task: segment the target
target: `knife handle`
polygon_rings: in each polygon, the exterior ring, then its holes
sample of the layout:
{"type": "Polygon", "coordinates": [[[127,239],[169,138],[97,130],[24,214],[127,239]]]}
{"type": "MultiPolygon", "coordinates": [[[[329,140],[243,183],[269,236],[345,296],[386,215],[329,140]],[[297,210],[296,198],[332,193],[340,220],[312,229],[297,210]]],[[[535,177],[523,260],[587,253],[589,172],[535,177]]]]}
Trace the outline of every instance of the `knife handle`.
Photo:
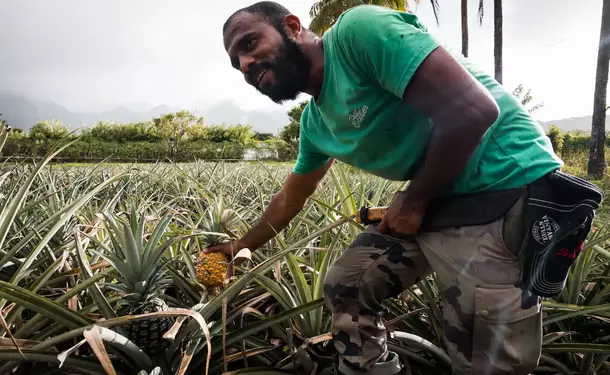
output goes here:
{"type": "Polygon", "coordinates": [[[380,206],[378,207],[362,207],[359,211],[355,218],[356,222],[361,223],[366,225],[377,222],[380,222],[383,218],[386,212],[387,212],[388,206],[380,206]]]}

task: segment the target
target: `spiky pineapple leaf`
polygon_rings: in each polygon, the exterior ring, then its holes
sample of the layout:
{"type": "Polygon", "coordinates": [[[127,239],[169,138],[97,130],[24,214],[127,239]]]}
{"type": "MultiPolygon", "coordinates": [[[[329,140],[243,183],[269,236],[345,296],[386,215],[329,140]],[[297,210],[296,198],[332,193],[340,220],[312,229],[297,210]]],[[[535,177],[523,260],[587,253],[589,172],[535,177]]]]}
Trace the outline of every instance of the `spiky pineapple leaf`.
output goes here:
{"type": "Polygon", "coordinates": [[[74,311],[56,302],[40,296],[24,288],[7,283],[9,282],[0,281],[0,296],[10,301],[26,307],[37,312],[46,317],[55,321],[59,322],[69,328],[75,328],[93,323],[93,320],[74,311]]]}

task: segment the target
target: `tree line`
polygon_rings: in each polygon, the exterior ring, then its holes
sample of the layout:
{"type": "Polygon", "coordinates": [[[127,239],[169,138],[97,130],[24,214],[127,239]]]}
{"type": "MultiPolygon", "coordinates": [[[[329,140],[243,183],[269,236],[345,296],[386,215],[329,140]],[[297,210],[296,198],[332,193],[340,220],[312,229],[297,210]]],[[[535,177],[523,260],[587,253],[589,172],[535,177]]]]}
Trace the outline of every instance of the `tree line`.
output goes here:
{"type": "MultiPolygon", "coordinates": [[[[304,100],[287,111],[289,122],[278,135],[254,131],[250,125],[237,124],[229,126],[205,123],[203,117],[198,117],[186,110],[162,115],[145,122],[123,123],[119,122],[99,121],[89,128],[83,128],[78,133],[70,131],[66,125],[56,119],[39,121],[26,132],[20,129],[13,129],[0,117],[0,124],[10,127],[9,135],[1,154],[5,158],[42,158],[60,139],[71,138],[76,142],[63,152],[58,159],[73,162],[99,160],[154,162],[161,160],[171,160],[177,162],[187,162],[197,159],[212,160],[242,160],[250,150],[252,158],[261,160],[294,161],[298,153],[301,115],[309,100],[304,100]]],[[[548,134],[556,151],[564,155],[581,154],[589,147],[591,136],[583,132],[564,132],[555,126],[551,126],[548,134]]],[[[534,104],[531,90],[519,85],[511,92],[531,114],[540,109],[544,103],[534,104]]]]}
{"type": "Polygon", "coordinates": [[[100,121],[90,127],[81,129],[77,132],[70,132],[68,126],[55,119],[39,121],[26,132],[20,129],[10,128],[10,125],[0,118],[0,125],[9,126],[10,132],[1,153],[4,158],[16,158],[44,157],[57,141],[68,138],[76,142],[61,153],[61,159],[75,162],[82,161],[109,159],[119,161],[153,161],[167,159],[178,162],[184,162],[196,159],[243,159],[248,151],[254,153],[252,157],[258,159],[290,160],[295,157],[298,150],[298,132],[294,137],[294,123],[298,124],[303,105],[300,111],[290,110],[288,113],[292,126],[285,127],[279,135],[254,131],[250,125],[234,124],[230,125],[206,124],[203,119],[186,110],[177,112],[164,114],[149,121],[128,123],[100,121]]]}
{"type": "MultiPolygon", "coordinates": [[[[153,162],[167,160],[178,162],[188,162],[196,159],[211,160],[243,160],[248,150],[253,152],[253,159],[261,160],[294,161],[298,152],[301,113],[309,101],[305,100],[291,108],[287,113],[290,121],[278,135],[254,131],[249,125],[208,125],[200,118],[187,111],[166,114],[147,122],[124,123],[99,121],[90,128],[83,129],[79,134],[73,133],[61,122],[56,120],[38,121],[27,133],[20,129],[11,129],[9,124],[0,118],[0,125],[9,127],[9,134],[1,154],[3,158],[42,158],[60,139],[71,138],[76,142],[62,152],[58,159],[70,162],[84,162],[94,160],[107,160],[136,162],[153,162]]],[[[591,144],[591,136],[588,132],[578,131],[566,132],[551,124],[547,134],[551,140],[554,150],[562,156],[585,155],[591,144]]],[[[532,95],[520,85],[513,92],[532,113],[543,104],[530,106],[532,95]]],[[[610,148],[610,140],[606,139],[605,146],[610,148]]]]}

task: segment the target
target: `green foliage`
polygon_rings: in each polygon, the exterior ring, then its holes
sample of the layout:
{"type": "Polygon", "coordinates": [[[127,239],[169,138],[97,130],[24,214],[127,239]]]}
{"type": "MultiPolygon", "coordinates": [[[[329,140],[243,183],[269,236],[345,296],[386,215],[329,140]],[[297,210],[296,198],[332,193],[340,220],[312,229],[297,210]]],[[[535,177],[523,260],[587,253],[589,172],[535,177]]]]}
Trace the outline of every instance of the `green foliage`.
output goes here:
{"type": "MultiPolygon", "coordinates": [[[[108,158],[115,161],[141,161],[150,162],[167,159],[177,162],[192,161],[196,159],[243,159],[246,149],[263,150],[265,155],[275,155],[272,159],[289,160],[295,156],[287,143],[269,133],[255,133],[249,125],[209,125],[204,123],[203,118],[197,117],[187,110],[163,115],[146,122],[126,123],[99,121],[91,127],[82,130],[73,146],[62,154],[63,160],[76,162],[92,160],[102,160],[108,158]]],[[[44,157],[58,140],[68,135],[68,130],[60,121],[39,121],[28,134],[18,129],[10,130],[5,146],[2,150],[2,157],[44,157]]]]}
{"type": "Polygon", "coordinates": [[[252,130],[250,126],[238,125],[231,126],[227,128],[216,125],[208,128],[207,139],[213,142],[233,142],[242,145],[246,145],[251,143],[254,136],[254,132],[252,130]]]}
{"type": "MultiPolygon", "coordinates": [[[[409,9],[409,3],[419,4],[422,0],[412,0],[411,2],[406,0],[321,0],[315,2],[310,9],[309,14],[311,18],[309,29],[320,36],[329,29],[337,20],[340,15],[347,10],[353,7],[364,4],[370,4],[383,6],[401,11],[405,11],[409,9]]],[[[430,0],[437,24],[439,20],[438,14],[439,8],[438,0],[430,0]]]]}
{"type": "MultiPolygon", "coordinates": [[[[564,138],[564,142],[562,150],[563,153],[575,153],[583,151],[588,151],[590,140],[590,135],[583,132],[570,132],[565,134],[564,138]]],[[[607,142],[607,146],[608,146],[610,142],[607,142]]]]}
{"type": "Polygon", "coordinates": [[[526,107],[527,109],[529,113],[533,113],[541,109],[545,104],[542,102],[535,105],[530,108],[527,108],[528,105],[532,102],[533,98],[531,94],[531,89],[525,90],[523,84],[519,84],[513,91],[512,93],[520,102],[523,107],[526,107]]]}
{"type": "Polygon", "coordinates": [[[69,132],[68,128],[60,121],[54,119],[49,121],[40,121],[35,124],[30,130],[29,137],[36,141],[41,141],[58,140],[67,136],[69,132]]]}
{"type": "Polygon", "coordinates": [[[273,134],[271,133],[267,133],[255,132],[253,139],[257,141],[266,141],[271,139],[274,138],[273,134]]]}
{"type": "Polygon", "coordinates": [[[146,122],[123,124],[125,123],[109,122],[99,121],[90,128],[88,129],[84,129],[81,134],[84,139],[92,139],[110,142],[136,142],[145,141],[152,142],[161,140],[159,136],[154,130],[151,123],[144,123],[146,122]]]}
{"type": "Polygon", "coordinates": [[[203,118],[196,118],[193,114],[188,111],[181,111],[179,112],[166,114],[152,120],[155,134],[161,139],[165,146],[167,154],[172,160],[178,154],[187,134],[188,129],[194,126],[203,126],[203,118]]]}
{"type": "Polygon", "coordinates": [[[290,150],[291,155],[294,157],[297,155],[299,146],[300,126],[300,122],[303,111],[307,105],[309,101],[306,100],[291,108],[287,113],[290,119],[290,123],[285,127],[284,127],[280,133],[280,138],[286,143],[290,150]]]}
{"type": "Polygon", "coordinates": [[[564,139],[565,135],[561,129],[554,125],[551,125],[547,134],[551,141],[553,148],[556,153],[561,153],[563,148],[564,139]]]}

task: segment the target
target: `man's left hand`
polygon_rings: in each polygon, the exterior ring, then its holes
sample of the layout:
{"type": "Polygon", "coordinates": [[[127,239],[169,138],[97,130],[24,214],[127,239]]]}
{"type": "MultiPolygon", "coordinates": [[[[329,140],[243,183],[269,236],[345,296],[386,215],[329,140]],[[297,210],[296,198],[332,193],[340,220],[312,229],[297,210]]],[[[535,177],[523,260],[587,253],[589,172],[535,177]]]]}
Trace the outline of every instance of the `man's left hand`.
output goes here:
{"type": "Polygon", "coordinates": [[[407,238],[415,236],[418,232],[422,223],[426,211],[427,203],[422,201],[408,196],[407,192],[398,192],[395,196],[392,203],[383,218],[378,227],[379,232],[383,234],[396,236],[402,238],[407,238]]]}

